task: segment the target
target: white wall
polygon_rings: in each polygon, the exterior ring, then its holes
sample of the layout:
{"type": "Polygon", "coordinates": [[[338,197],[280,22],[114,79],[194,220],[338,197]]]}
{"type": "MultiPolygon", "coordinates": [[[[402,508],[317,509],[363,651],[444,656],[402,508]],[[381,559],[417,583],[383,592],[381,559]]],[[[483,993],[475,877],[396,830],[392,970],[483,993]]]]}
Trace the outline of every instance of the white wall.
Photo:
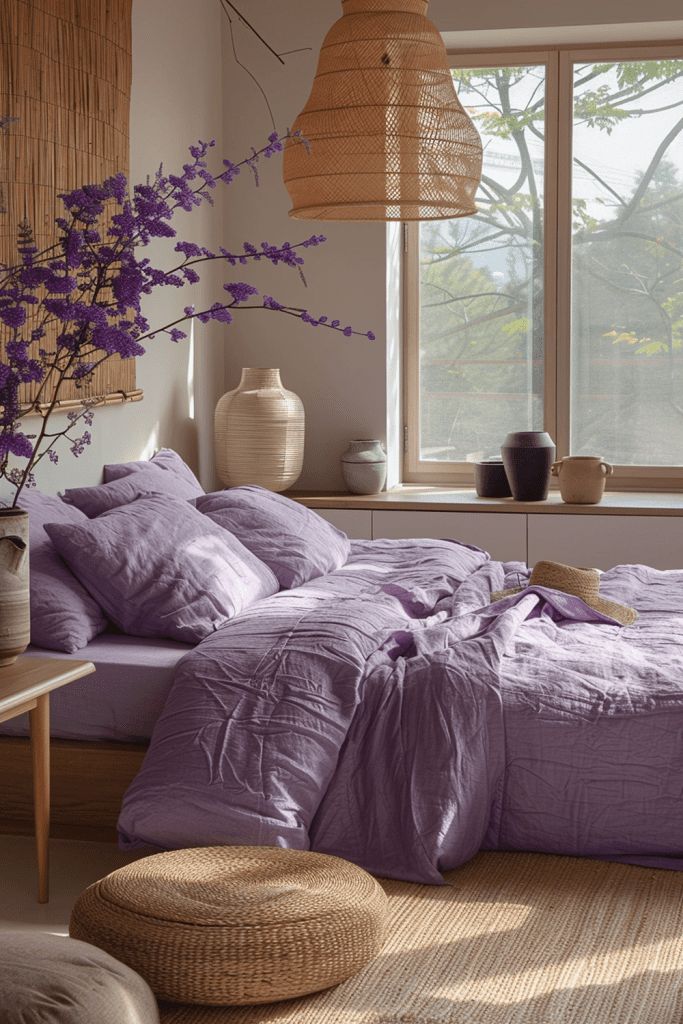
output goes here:
{"type": "MultiPolygon", "coordinates": [[[[339,456],[351,437],[388,437],[395,449],[399,431],[387,432],[387,415],[396,409],[396,310],[387,318],[386,253],[386,229],[380,224],[330,224],[290,221],[279,158],[263,164],[261,189],[256,190],[245,172],[218,200],[216,208],[203,208],[177,224],[182,235],[208,245],[240,246],[244,240],[294,241],[314,232],[324,232],[330,241],[307,254],[307,290],[291,270],[263,268],[248,277],[283,300],[376,331],[377,340],[349,339],[268,312],[243,312],[231,327],[197,326],[193,343],[176,346],[159,336],[138,364],[138,381],[145,393],[144,402],[100,410],[96,414],[93,446],[78,460],[63,452],[59,467],[40,467],[39,486],[50,491],[98,481],[103,462],[147,457],[159,445],[175,446],[198,470],[206,487],[213,485],[212,418],[216,397],[237,383],[243,365],[280,366],[285,383],[302,396],[308,417],[305,468],[298,486],[325,489],[340,488],[339,456]],[[386,351],[388,327],[391,334],[389,368],[386,351]]],[[[131,175],[140,180],[163,160],[168,167],[181,165],[188,144],[199,137],[217,137],[217,154],[237,159],[263,141],[272,127],[267,109],[253,81],[235,62],[226,20],[216,0],[133,0],[133,85],[131,109],[131,175]]],[[[562,34],[558,26],[599,25],[601,38],[682,36],[680,0],[651,0],[647,8],[648,26],[641,25],[643,6],[633,0],[573,0],[572,4],[539,0],[491,0],[478,5],[432,0],[429,14],[449,39],[469,46],[503,41],[520,42],[520,38],[551,40],[562,34]],[[617,22],[624,28],[603,28],[617,22]]],[[[288,56],[284,67],[263,49],[242,25],[234,26],[238,56],[258,77],[269,97],[278,129],[289,126],[307,98],[323,36],[342,9],[338,0],[242,0],[244,12],[279,51],[305,48],[288,56]]],[[[152,323],[170,317],[190,299],[169,288],[146,305],[152,323]]],[[[215,267],[196,292],[198,302],[220,295],[221,280],[246,274],[222,275],[215,267]]],[[[170,247],[156,246],[149,253],[157,256],[170,247]]],[[[394,477],[399,455],[393,450],[394,477]]]]}
{"type": "Polygon", "coordinates": [[[512,28],[526,28],[611,24],[616,25],[644,21],[644,14],[649,22],[664,22],[681,18],[681,6],[679,0],[651,0],[646,6],[639,0],[549,0],[490,0],[480,4],[457,2],[453,0],[430,0],[429,16],[442,32],[512,28]]]}
{"type": "MultiPolygon", "coordinates": [[[[288,268],[262,269],[252,279],[281,300],[377,333],[377,341],[354,337],[348,339],[323,328],[313,329],[293,319],[263,312],[245,313],[231,330],[226,359],[228,387],[236,386],[242,366],[279,366],[285,385],[299,394],[306,409],[306,444],[304,470],[297,487],[340,488],[339,457],[347,440],[356,437],[384,437],[386,430],[384,327],[385,263],[384,226],[293,221],[287,215],[290,200],[282,183],[281,159],[264,164],[262,184],[257,192],[243,176],[234,183],[229,198],[228,238],[232,241],[296,241],[316,232],[326,234],[328,243],[306,255],[307,289],[288,268]]],[[[288,56],[284,67],[262,48],[243,26],[234,26],[239,57],[258,77],[268,94],[278,130],[289,127],[308,96],[321,41],[340,7],[332,0],[260,0],[242,7],[261,32],[280,52],[307,46],[306,51],[288,56]]],[[[225,59],[225,138],[233,160],[259,144],[273,130],[264,100],[246,73],[235,64],[226,32],[225,59]]]]}
{"type": "MultiPolygon", "coordinates": [[[[365,436],[388,437],[394,448],[400,432],[386,427],[395,407],[395,309],[386,320],[386,230],[382,224],[340,224],[288,220],[288,196],[281,182],[280,161],[269,166],[259,193],[242,180],[229,197],[228,237],[292,241],[312,231],[323,231],[329,239],[325,247],[309,254],[307,292],[287,270],[267,272],[261,279],[274,294],[291,302],[346,319],[362,329],[372,328],[378,336],[375,343],[355,338],[347,341],[265,313],[249,313],[231,331],[226,357],[227,386],[236,386],[242,365],[280,366],[285,383],[302,396],[308,417],[304,469],[298,487],[328,490],[342,487],[338,459],[348,439],[365,436]]],[[[643,6],[633,0],[574,0],[571,4],[554,0],[489,0],[482,4],[464,4],[449,0],[432,0],[429,15],[453,45],[478,45],[582,39],[580,25],[600,26],[591,31],[602,39],[683,37],[680,0],[652,0],[647,7],[648,25],[642,25],[643,6]]],[[[268,95],[278,128],[289,126],[307,99],[323,35],[341,12],[339,0],[253,0],[242,7],[253,23],[278,51],[310,48],[286,57],[285,68],[263,49],[243,26],[235,26],[239,58],[255,73],[268,95]]],[[[226,85],[224,135],[231,154],[239,155],[266,136],[271,126],[266,105],[252,81],[235,63],[227,32],[224,45],[226,85]]],[[[395,470],[399,453],[389,452],[395,470]]]]}
{"type": "MultiPolygon", "coordinates": [[[[199,138],[220,137],[222,129],[222,16],[217,0],[194,0],[190,17],[186,0],[133,0],[133,74],[131,108],[131,181],[141,181],[163,161],[167,168],[180,168],[187,157],[187,147],[199,138]]],[[[137,362],[138,386],[144,388],[143,402],[110,407],[96,411],[92,446],[77,460],[63,447],[58,467],[40,466],[37,485],[48,492],[99,481],[103,463],[149,456],[157,446],[173,446],[200,470],[204,485],[213,485],[212,420],[215,400],[223,392],[225,333],[213,325],[197,325],[193,346],[188,342],[175,345],[161,335],[149,344],[147,354],[137,362]]],[[[145,311],[152,325],[167,322],[190,301],[212,301],[220,292],[219,274],[214,269],[191,295],[169,288],[146,303],[145,311]]],[[[213,209],[207,206],[176,219],[179,235],[213,247],[221,243],[224,195],[213,209]]],[[[163,266],[173,247],[167,243],[154,243],[146,252],[163,266]]]]}

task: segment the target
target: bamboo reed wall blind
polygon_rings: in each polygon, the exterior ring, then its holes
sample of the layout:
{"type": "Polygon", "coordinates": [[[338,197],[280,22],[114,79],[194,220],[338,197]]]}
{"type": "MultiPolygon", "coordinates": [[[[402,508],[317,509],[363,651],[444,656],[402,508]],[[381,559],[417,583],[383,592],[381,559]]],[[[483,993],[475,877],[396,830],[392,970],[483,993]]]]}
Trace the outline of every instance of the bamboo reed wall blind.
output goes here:
{"type": "MultiPolygon", "coordinates": [[[[55,241],[54,218],[63,211],[57,194],[80,185],[97,182],[118,171],[129,172],[129,115],[131,72],[131,0],[0,0],[0,113],[17,119],[0,137],[0,169],[4,211],[0,213],[0,262],[16,262],[17,225],[26,216],[31,223],[39,249],[55,241]]],[[[114,357],[99,367],[90,383],[79,389],[67,382],[62,391],[63,398],[74,400],[85,397],[141,396],[135,389],[135,361],[114,357]]],[[[29,403],[33,397],[29,385],[22,397],[29,403]]]]}

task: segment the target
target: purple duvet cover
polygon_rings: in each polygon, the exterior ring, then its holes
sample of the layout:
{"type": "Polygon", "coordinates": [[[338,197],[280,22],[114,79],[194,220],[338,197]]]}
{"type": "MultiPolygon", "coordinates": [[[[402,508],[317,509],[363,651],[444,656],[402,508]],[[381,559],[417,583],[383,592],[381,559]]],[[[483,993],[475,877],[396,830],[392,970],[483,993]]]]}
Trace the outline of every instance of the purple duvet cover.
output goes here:
{"type": "Polygon", "coordinates": [[[593,614],[580,601],[552,605],[552,594],[529,593],[490,606],[490,592],[515,584],[524,566],[491,562],[484,553],[448,541],[355,541],[349,562],[340,570],[258,603],[205,640],[181,662],[142,769],[126,795],[119,824],[123,847],[173,848],[209,844],[267,844],[322,851],[345,857],[380,875],[432,883],[483,848],[615,857],[674,868],[683,861],[683,772],[683,572],[661,572],[641,566],[621,566],[602,576],[601,593],[639,609],[639,622],[625,629],[593,614]]]}

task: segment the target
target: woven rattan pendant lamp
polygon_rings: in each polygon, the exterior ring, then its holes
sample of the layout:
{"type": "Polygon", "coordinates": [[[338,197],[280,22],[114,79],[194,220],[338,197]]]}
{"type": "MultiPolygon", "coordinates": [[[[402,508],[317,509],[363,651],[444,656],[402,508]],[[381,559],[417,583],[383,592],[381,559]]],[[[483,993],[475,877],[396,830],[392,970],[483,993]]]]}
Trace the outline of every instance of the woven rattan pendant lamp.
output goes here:
{"type": "Polygon", "coordinates": [[[343,16],[333,25],[322,44],[317,71],[307,104],[292,127],[310,142],[310,152],[300,143],[290,141],[284,156],[284,179],[293,203],[290,217],[327,220],[424,220],[462,217],[476,213],[475,194],[481,175],[482,145],[477,131],[457,98],[443,40],[426,15],[429,0],[342,0],[343,16]]]}

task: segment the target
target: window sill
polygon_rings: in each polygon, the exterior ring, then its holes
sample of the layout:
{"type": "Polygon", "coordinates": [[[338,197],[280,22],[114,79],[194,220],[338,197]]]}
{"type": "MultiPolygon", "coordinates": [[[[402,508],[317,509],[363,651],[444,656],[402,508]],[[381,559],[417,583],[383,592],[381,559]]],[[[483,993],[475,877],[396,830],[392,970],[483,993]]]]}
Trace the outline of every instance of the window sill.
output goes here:
{"type": "Polygon", "coordinates": [[[518,502],[511,498],[479,498],[472,489],[415,485],[403,485],[375,495],[358,495],[341,492],[293,491],[286,495],[312,509],[352,509],[426,511],[483,512],[537,514],[670,516],[683,516],[683,492],[631,492],[607,491],[599,505],[564,504],[558,491],[551,491],[546,502],[518,502]]]}

